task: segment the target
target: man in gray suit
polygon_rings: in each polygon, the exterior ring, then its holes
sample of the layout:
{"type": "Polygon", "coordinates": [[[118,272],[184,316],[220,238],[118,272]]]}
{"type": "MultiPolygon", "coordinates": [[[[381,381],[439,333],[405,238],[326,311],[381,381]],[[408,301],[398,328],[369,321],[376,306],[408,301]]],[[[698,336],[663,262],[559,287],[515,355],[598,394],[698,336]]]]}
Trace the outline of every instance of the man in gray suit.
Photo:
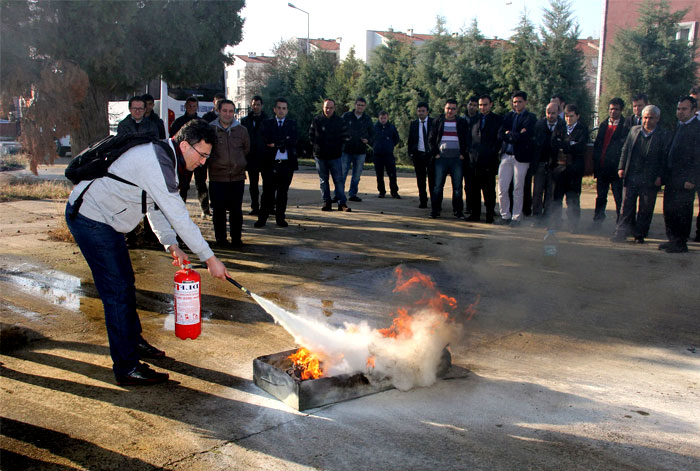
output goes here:
{"type": "Polygon", "coordinates": [[[672,139],[668,156],[665,182],[664,203],[664,217],[668,242],[659,245],[659,249],[671,253],[680,253],[688,251],[687,244],[692,225],[694,194],[700,184],[700,121],[696,118],[697,102],[691,95],[681,98],[677,106],[677,113],[678,123],[672,139]]]}
{"type": "Polygon", "coordinates": [[[668,133],[657,126],[660,119],[660,109],[653,105],[647,105],[642,112],[642,124],[632,127],[623,146],[617,174],[623,181],[623,199],[621,213],[612,242],[624,242],[627,236],[633,235],[636,243],[644,243],[652,220],[657,194],[660,188],[668,150],[668,133]],[[637,212],[637,200],[639,200],[639,208],[637,212]]]}

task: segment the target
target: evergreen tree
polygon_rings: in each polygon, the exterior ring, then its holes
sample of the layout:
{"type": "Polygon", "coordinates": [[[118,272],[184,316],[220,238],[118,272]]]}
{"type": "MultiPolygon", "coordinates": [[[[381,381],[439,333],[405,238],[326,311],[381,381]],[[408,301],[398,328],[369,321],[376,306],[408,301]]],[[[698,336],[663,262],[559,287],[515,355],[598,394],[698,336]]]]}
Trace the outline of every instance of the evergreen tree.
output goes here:
{"type": "Polygon", "coordinates": [[[633,94],[646,93],[651,103],[659,107],[663,124],[668,127],[675,123],[675,110],[678,98],[687,94],[688,89],[697,81],[698,64],[694,61],[696,48],[686,40],[676,39],[676,31],[687,10],[671,12],[668,3],[663,2],[645,2],[639,9],[640,16],[636,28],[620,31],[616,36],[610,52],[606,55],[604,65],[605,87],[600,106],[604,107],[611,97],[619,96],[629,103],[633,94]]]}
{"type": "Polygon", "coordinates": [[[360,78],[366,66],[363,62],[355,56],[354,48],[352,48],[346,57],[334,70],[325,86],[325,96],[333,98],[336,102],[336,113],[341,114],[353,108],[355,100],[359,95],[359,84],[360,78]]]}

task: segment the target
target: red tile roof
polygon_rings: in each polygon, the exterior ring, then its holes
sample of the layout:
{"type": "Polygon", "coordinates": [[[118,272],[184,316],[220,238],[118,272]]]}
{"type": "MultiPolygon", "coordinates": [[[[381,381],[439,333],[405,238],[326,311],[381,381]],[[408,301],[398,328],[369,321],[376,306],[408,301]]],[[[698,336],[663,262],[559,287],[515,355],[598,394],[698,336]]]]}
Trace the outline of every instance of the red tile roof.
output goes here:
{"type": "Polygon", "coordinates": [[[310,39],[309,42],[313,45],[322,50],[329,51],[340,51],[340,44],[336,40],[316,39],[310,39]]]}
{"type": "Polygon", "coordinates": [[[243,61],[249,63],[267,63],[271,62],[274,58],[275,57],[263,56],[257,56],[239,55],[235,55],[235,58],[243,61]]]}

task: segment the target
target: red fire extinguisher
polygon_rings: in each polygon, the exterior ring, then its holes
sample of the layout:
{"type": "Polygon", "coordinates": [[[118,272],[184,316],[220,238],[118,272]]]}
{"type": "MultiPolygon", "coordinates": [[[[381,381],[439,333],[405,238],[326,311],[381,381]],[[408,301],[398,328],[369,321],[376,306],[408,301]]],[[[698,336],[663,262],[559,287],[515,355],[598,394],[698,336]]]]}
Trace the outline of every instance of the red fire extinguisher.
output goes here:
{"type": "Polygon", "coordinates": [[[190,262],[184,259],[182,269],[175,272],[174,284],[175,335],[183,340],[188,338],[195,339],[201,334],[201,309],[200,276],[196,271],[192,270],[190,262]]]}

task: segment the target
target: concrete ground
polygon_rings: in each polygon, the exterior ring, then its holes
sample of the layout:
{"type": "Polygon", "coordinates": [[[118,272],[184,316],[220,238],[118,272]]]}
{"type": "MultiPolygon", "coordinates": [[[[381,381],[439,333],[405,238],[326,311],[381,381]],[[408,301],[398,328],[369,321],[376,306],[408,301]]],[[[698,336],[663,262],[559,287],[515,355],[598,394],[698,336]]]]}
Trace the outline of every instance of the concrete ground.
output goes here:
{"type": "MultiPolygon", "coordinates": [[[[647,245],[611,244],[611,217],[600,232],[560,233],[558,264],[550,268],[542,263],[542,228],[494,226],[455,220],[445,202],[442,219],[430,220],[418,204],[413,176],[399,175],[402,200],[376,199],[374,175],[366,170],[361,183],[362,203],[351,203],[352,213],[321,212],[317,175],[307,168],[296,174],[290,195],[289,228],[253,228],[253,216],[245,216],[243,249],[218,251],[234,278],[254,292],[293,310],[337,322],[365,320],[376,326],[386,327],[396,306],[391,275],[399,264],[431,275],[442,292],[455,297],[462,309],[479,299],[474,318],[460,317],[465,335],[451,347],[453,363],[469,373],[464,377],[405,392],[393,390],[300,413],[291,409],[252,384],[252,362],[255,357],[294,348],[293,339],[258,306],[231,285],[203,274],[204,333],[196,340],[179,341],[172,332],[172,265],[163,251],[137,250],[131,252],[136,274],[137,300],[146,339],[166,350],[168,357],[151,363],[172,376],[168,383],[151,387],[122,387],[114,385],[100,301],[85,262],[75,245],[50,241],[45,232],[60,225],[64,204],[50,201],[19,201],[0,204],[0,349],[1,469],[334,470],[417,470],[421,469],[548,470],[700,470],[700,294],[700,244],[690,244],[690,253],[673,255],[656,250],[664,235],[660,197],[647,245]]],[[[586,189],[582,198],[584,229],[593,217],[594,193],[586,189]]],[[[200,220],[192,197],[189,210],[209,240],[213,239],[212,222],[200,220]]],[[[41,167],[43,177],[60,174],[61,167],[41,167]]]]}

